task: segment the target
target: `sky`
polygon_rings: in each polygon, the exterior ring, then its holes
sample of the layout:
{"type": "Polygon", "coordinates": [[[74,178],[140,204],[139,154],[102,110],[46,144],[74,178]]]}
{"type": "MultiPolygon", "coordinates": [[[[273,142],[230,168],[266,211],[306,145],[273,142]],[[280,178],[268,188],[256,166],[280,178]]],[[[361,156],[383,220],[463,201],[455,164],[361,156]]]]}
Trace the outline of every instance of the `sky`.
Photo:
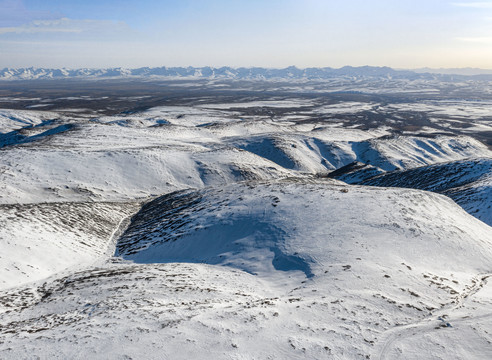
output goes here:
{"type": "Polygon", "coordinates": [[[412,69],[421,67],[448,68],[474,67],[487,69],[492,68],[492,1],[438,0],[253,0],[83,0],[0,0],[0,67],[97,68],[113,67],[202,66],[256,66],[281,68],[293,65],[299,67],[333,67],[370,65],[412,69]]]}

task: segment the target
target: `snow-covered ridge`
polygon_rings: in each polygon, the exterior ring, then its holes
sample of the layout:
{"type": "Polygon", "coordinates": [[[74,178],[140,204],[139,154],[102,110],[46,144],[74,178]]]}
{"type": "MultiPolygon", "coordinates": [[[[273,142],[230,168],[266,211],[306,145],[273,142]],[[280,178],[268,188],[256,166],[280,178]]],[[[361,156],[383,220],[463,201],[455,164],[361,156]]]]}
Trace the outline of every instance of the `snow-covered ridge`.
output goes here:
{"type": "Polygon", "coordinates": [[[431,138],[412,136],[385,136],[359,141],[335,141],[329,138],[329,132],[313,131],[309,133],[285,134],[278,134],[266,136],[262,135],[244,139],[235,139],[231,141],[236,146],[270,160],[285,168],[306,171],[312,173],[325,174],[329,170],[334,170],[344,166],[354,161],[359,161],[379,168],[386,171],[391,171],[399,169],[407,169],[436,163],[473,157],[488,156],[492,154],[483,144],[472,138],[464,136],[455,137],[443,136],[438,136],[431,138]]]}
{"type": "MultiPolygon", "coordinates": [[[[471,78],[475,76],[420,73],[407,70],[397,70],[387,67],[377,67],[367,66],[357,67],[347,66],[337,69],[328,67],[300,69],[294,66],[281,69],[277,69],[257,67],[242,68],[222,67],[218,68],[212,67],[145,67],[133,69],[117,67],[119,68],[91,69],[93,68],[71,69],[28,68],[5,68],[0,70],[0,80],[24,80],[47,79],[93,79],[116,78],[151,78],[155,77],[174,78],[203,78],[212,79],[216,78],[231,79],[254,79],[258,80],[279,79],[289,80],[296,79],[317,80],[341,77],[396,79],[427,79],[454,80],[471,78]]],[[[488,78],[492,75],[476,75],[475,78],[488,78]]]]}
{"type": "Polygon", "coordinates": [[[475,159],[463,160],[435,164],[402,171],[396,171],[382,174],[364,181],[353,181],[351,182],[366,185],[388,187],[399,187],[419,189],[436,192],[450,197],[465,210],[479,219],[492,226],[492,213],[491,209],[492,199],[492,158],[479,158],[475,159]]]}

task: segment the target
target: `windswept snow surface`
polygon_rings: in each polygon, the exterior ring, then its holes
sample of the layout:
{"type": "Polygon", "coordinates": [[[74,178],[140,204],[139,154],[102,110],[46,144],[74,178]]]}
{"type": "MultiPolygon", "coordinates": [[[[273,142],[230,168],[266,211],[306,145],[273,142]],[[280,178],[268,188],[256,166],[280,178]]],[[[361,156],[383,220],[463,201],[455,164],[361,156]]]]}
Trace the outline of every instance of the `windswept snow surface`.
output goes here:
{"type": "Polygon", "coordinates": [[[487,285],[492,257],[492,229],[469,215],[446,197],[416,190],[370,188],[342,185],[332,181],[292,181],[247,182],[166,195],[145,205],[119,240],[118,254],[131,262],[110,263],[25,288],[11,289],[0,297],[3,309],[10,311],[1,316],[2,358],[22,358],[34,353],[42,357],[79,358],[81,350],[95,357],[118,358],[126,357],[179,359],[208,357],[221,358],[391,358],[403,348],[407,358],[458,357],[486,358],[490,355],[487,343],[490,339],[490,302],[481,292],[487,285]],[[417,348],[411,347],[419,338],[419,329],[425,330],[425,341],[417,348]],[[466,342],[455,342],[459,336],[466,336],[466,342]]]}
{"type": "MultiPolygon", "coordinates": [[[[412,190],[384,189],[345,186],[332,180],[314,181],[285,180],[272,182],[247,182],[195,191],[189,190],[165,195],[145,205],[133,219],[130,226],[118,241],[117,255],[142,263],[168,262],[172,261],[218,263],[239,268],[252,273],[269,274],[276,270],[299,270],[308,278],[323,272],[318,269],[325,263],[346,263],[353,257],[366,257],[377,263],[386,263],[389,268],[405,260],[411,265],[437,271],[446,268],[449,257],[460,247],[461,234],[468,232],[475,238],[476,245],[468,247],[467,256],[472,256],[481,272],[486,271],[488,259],[491,229],[475,219],[466,224],[472,218],[446,197],[412,190]],[[396,245],[383,252],[381,248],[396,241],[396,245]],[[424,247],[430,256],[426,258],[420,251],[424,247]],[[256,259],[260,255],[269,258],[256,259]],[[399,242],[400,237],[408,240],[399,242]]],[[[460,264],[455,262],[454,270],[460,273],[460,264]]]]}
{"type": "MultiPolygon", "coordinates": [[[[178,101],[116,113],[92,108],[87,112],[0,110],[0,246],[0,359],[48,358],[163,359],[215,358],[220,359],[424,359],[491,359],[492,336],[491,276],[492,272],[492,229],[490,225],[490,150],[476,139],[434,129],[422,113],[407,118],[426,125],[416,132],[389,126],[381,116],[382,126],[368,126],[373,116],[399,110],[355,94],[351,101],[287,97],[254,97],[249,95],[227,102],[232,96],[178,101]],[[349,116],[369,118],[353,127],[349,116]]],[[[163,68],[166,75],[213,77],[227,70],[201,68],[202,74],[163,68]]],[[[290,77],[316,76],[315,70],[288,68],[282,74],[290,77]]],[[[50,72],[28,69],[24,72],[6,71],[9,76],[55,76],[50,72]]],[[[88,106],[89,94],[62,99],[60,107],[68,101],[88,106]]],[[[65,72],[56,76],[97,76],[90,72],[65,72]]],[[[126,96],[110,103],[140,101],[147,98],[126,96]]],[[[245,69],[247,76],[260,76],[263,70],[245,69]]],[[[471,120],[487,122],[484,111],[471,120]]],[[[357,88],[358,78],[343,80],[357,88]]],[[[105,100],[101,92],[90,102],[105,100]]],[[[121,74],[122,68],[103,75],[121,74]]],[[[346,67],[348,74],[361,70],[346,67]]],[[[291,85],[282,82],[279,91],[291,85]]]]}
{"type": "Polygon", "coordinates": [[[1,270],[0,289],[11,287],[45,278],[72,267],[90,265],[98,260],[104,260],[113,249],[112,237],[119,225],[137,209],[137,204],[133,203],[43,203],[45,204],[11,205],[0,205],[0,241],[2,248],[0,255],[0,266],[1,270]]]}

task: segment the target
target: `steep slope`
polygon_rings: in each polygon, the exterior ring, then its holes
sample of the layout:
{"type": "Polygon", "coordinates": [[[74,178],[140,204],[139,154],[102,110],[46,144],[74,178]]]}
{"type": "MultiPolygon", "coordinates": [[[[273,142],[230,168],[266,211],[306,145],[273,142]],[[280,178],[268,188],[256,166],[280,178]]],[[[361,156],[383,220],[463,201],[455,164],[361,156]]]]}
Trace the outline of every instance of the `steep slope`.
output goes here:
{"type": "Polygon", "coordinates": [[[237,139],[229,140],[231,144],[268,159],[288,169],[321,174],[343,167],[355,161],[361,162],[388,171],[406,169],[448,161],[465,159],[471,157],[491,156],[492,154],[485,145],[472,138],[464,136],[457,137],[439,136],[434,137],[392,136],[385,136],[355,141],[351,140],[334,140],[330,139],[329,131],[320,134],[314,131],[310,133],[281,134],[252,136],[246,139],[237,139]]]}
{"type": "Polygon", "coordinates": [[[378,175],[386,173],[385,171],[377,167],[373,166],[369,164],[365,164],[357,161],[351,163],[341,167],[334,171],[328,173],[326,177],[339,180],[344,182],[348,184],[358,184],[365,180],[372,178],[378,175]]]}
{"type": "Polygon", "coordinates": [[[0,244],[2,250],[0,254],[0,289],[6,288],[45,278],[71,267],[85,265],[90,265],[99,259],[105,259],[114,246],[111,242],[113,235],[122,221],[138,209],[138,203],[46,203],[45,204],[9,205],[0,205],[0,244]]]}

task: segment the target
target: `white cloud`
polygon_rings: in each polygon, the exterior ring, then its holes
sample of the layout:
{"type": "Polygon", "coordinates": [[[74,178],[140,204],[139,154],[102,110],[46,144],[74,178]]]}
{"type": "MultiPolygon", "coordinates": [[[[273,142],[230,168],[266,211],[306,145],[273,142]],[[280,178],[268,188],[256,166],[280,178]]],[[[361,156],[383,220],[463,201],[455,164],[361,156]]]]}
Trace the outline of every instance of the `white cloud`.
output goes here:
{"type": "Polygon", "coordinates": [[[14,27],[0,27],[0,35],[9,34],[29,34],[52,33],[77,33],[98,34],[103,35],[128,32],[131,29],[123,22],[117,22],[105,20],[77,20],[66,18],[60,18],[62,19],[50,20],[35,20],[25,25],[14,27]]]}

